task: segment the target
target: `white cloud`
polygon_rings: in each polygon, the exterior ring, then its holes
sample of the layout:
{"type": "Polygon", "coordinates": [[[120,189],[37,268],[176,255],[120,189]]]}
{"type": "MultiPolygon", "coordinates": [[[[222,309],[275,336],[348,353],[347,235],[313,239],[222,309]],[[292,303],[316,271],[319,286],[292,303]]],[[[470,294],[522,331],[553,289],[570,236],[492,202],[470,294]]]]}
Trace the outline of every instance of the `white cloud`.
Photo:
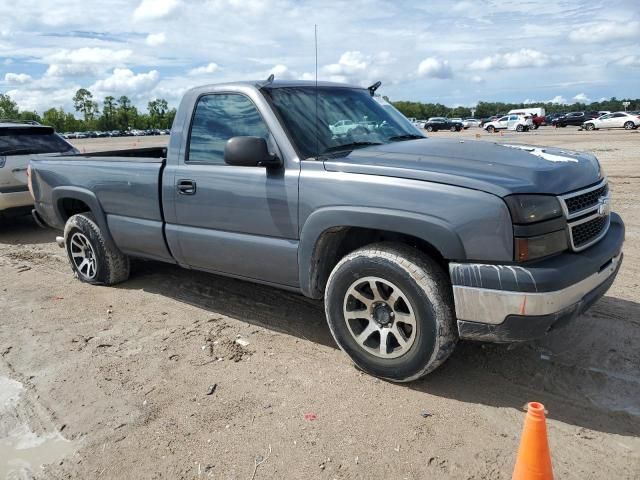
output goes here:
{"type": "Polygon", "coordinates": [[[93,92],[99,92],[98,97],[102,94],[106,93],[127,94],[131,94],[147,92],[153,89],[158,83],[160,76],[158,70],[152,70],[146,73],[136,74],[128,68],[115,68],[110,76],[95,83],[88,89],[93,92]]]}
{"type": "Polygon", "coordinates": [[[146,38],[145,43],[150,46],[158,46],[165,43],[166,41],[166,34],[162,32],[161,33],[157,33],[149,34],[146,38]]]}
{"type": "Polygon", "coordinates": [[[337,63],[326,65],[323,67],[323,71],[334,76],[346,76],[356,74],[365,70],[368,65],[368,58],[359,51],[345,51],[340,57],[337,63]]]}
{"type": "Polygon", "coordinates": [[[618,59],[611,63],[622,66],[640,67],[640,56],[638,55],[628,55],[618,59]]]}
{"type": "MultiPolygon", "coordinates": [[[[567,102],[566,98],[565,98],[560,95],[557,95],[551,99],[546,101],[545,103],[549,103],[566,105],[568,103],[567,102]]],[[[534,103],[536,102],[532,102],[530,103],[534,103]]]]}
{"type": "Polygon", "coordinates": [[[179,4],[179,0],[143,0],[134,12],[133,17],[134,21],[159,19],[165,17],[175,10],[179,4]]]}
{"type": "Polygon", "coordinates": [[[484,83],[484,78],[478,75],[474,75],[471,79],[473,83],[484,83]]]}
{"type": "Polygon", "coordinates": [[[216,63],[212,62],[209,64],[191,69],[188,73],[190,75],[199,75],[212,74],[219,70],[219,66],[216,63]]]}
{"type": "Polygon", "coordinates": [[[580,93],[576,95],[571,99],[576,103],[590,103],[591,101],[591,99],[584,93],[580,93]]]}
{"type": "Polygon", "coordinates": [[[418,76],[423,77],[436,78],[441,79],[452,78],[453,73],[448,61],[432,57],[430,57],[421,61],[417,69],[418,76]]]}
{"type": "Polygon", "coordinates": [[[640,34],[640,21],[634,21],[630,22],[612,22],[592,23],[573,30],[572,30],[568,37],[573,41],[583,43],[605,43],[613,41],[629,39],[637,39],[640,34]]]}
{"type": "Polygon", "coordinates": [[[87,47],[83,47],[75,50],[64,49],[46,57],[43,59],[50,64],[44,76],[59,77],[69,75],[98,74],[100,71],[110,67],[123,65],[127,59],[131,57],[132,51],[128,49],[115,50],[107,48],[87,47]]]}
{"type": "Polygon", "coordinates": [[[575,59],[569,58],[563,58],[556,56],[551,56],[537,50],[527,48],[523,48],[517,51],[510,52],[489,56],[475,60],[469,64],[469,68],[473,70],[487,70],[510,69],[551,66],[563,63],[570,63],[575,62],[575,59]]]}
{"type": "Polygon", "coordinates": [[[11,85],[24,84],[31,82],[33,80],[31,76],[27,74],[22,73],[16,74],[18,73],[6,73],[4,79],[6,83],[11,85]]]}

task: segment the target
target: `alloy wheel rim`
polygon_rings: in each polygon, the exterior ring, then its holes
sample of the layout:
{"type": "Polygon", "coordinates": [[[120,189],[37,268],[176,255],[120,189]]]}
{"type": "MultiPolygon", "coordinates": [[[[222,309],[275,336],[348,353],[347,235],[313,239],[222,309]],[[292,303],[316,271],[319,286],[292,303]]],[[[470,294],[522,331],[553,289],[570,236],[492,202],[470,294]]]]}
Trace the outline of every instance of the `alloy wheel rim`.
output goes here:
{"type": "Polygon", "coordinates": [[[97,273],[97,260],[95,252],[88,238],[84,234],[77,232],[71,236],[70,243],[70,254],[74,265],[79,273],[84,277],[90,280],[94,279],[97,273]]]}
{"type": "Polygon", "coordinates": [[[379,358],[390,359],[399,357],[407,353],[414,343],[417,335],[417,323],[413,308],[404,292],[393,283],[379,277],[370,276],[361,278],[352,283],[345,294],[343,305],[343,316],[350,334],[359,346],[369,353],[379,358]]]}

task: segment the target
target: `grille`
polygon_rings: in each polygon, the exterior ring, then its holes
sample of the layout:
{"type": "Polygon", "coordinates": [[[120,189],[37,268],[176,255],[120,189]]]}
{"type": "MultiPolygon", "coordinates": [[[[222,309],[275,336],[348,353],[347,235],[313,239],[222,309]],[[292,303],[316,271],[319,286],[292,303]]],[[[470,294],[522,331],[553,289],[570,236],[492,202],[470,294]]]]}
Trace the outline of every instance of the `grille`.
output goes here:
{"type": "Polygon", "coordinates": [[[570,198],[565,198],[565,202],[567,210],[570,215],[595,206],[598,202],[598,199],[606,194],[608,190],[608,186],[605,184],[597,189],[586,193],[580,194],[570,198]]]}
{"type": "Polygon", "coordinates": [[[607,228],[609,223],[609,216],[596,216],[595,218],[576,225],[571,226],[571,235],[573,247],[575,249],[579,249],[588,245],[599,238],[607,228]]]}

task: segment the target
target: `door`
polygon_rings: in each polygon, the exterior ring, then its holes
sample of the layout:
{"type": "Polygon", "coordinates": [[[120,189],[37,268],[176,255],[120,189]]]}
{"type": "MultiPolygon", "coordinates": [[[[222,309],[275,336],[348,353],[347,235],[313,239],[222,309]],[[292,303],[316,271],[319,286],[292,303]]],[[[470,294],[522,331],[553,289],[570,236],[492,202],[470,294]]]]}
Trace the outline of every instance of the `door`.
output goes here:
{"type": "Polygon", "coordinates": [[[266,139],[272,153],[280,154],[274,139],[256,106],[247,96],[237,93],[206,94],[198,100],[183,160],[173,173],[174,186],[175,224],[167,224],[167,239],[178,262],[196,269],[218,272],[284,285],[298,286],[297,256],[298,234],[297,215],[299,166],[276,168],[231,166],[224,163],[224,148],[228,139],[237,136],[258,136],[266,139]]]}
{"type": "Polygon", "coordinates": [[[626,121],[631,120],[625,114],[621,113],[617,113],[611,114],[611,118],[609,122],[609,128],[622,128],[626,122],[626,121]]]}
{"type": "Polygon", "coordinates": [[[519,115],[510,115],[508,118],[507,124],[507,128],[510,130],[515,130],[517,126],[519,117],[517,116],[519,115]]]}

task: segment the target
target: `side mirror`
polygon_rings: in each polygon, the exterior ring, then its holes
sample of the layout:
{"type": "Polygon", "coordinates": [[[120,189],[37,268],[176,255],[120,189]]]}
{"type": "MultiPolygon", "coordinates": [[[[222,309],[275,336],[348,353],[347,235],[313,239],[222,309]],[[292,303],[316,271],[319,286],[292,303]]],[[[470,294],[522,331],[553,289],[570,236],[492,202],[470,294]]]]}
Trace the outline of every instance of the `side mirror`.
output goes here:
{"type": "Polygon", "coordinates": [[[239,136],[230,138],[225,145],[224,156],[225,163],[230,165],[251,167],[260,166],[271,168],[281,167],[282,161],[275,155],[269,153],[267,143],[264,138],[252,136],[239,136]]]}

